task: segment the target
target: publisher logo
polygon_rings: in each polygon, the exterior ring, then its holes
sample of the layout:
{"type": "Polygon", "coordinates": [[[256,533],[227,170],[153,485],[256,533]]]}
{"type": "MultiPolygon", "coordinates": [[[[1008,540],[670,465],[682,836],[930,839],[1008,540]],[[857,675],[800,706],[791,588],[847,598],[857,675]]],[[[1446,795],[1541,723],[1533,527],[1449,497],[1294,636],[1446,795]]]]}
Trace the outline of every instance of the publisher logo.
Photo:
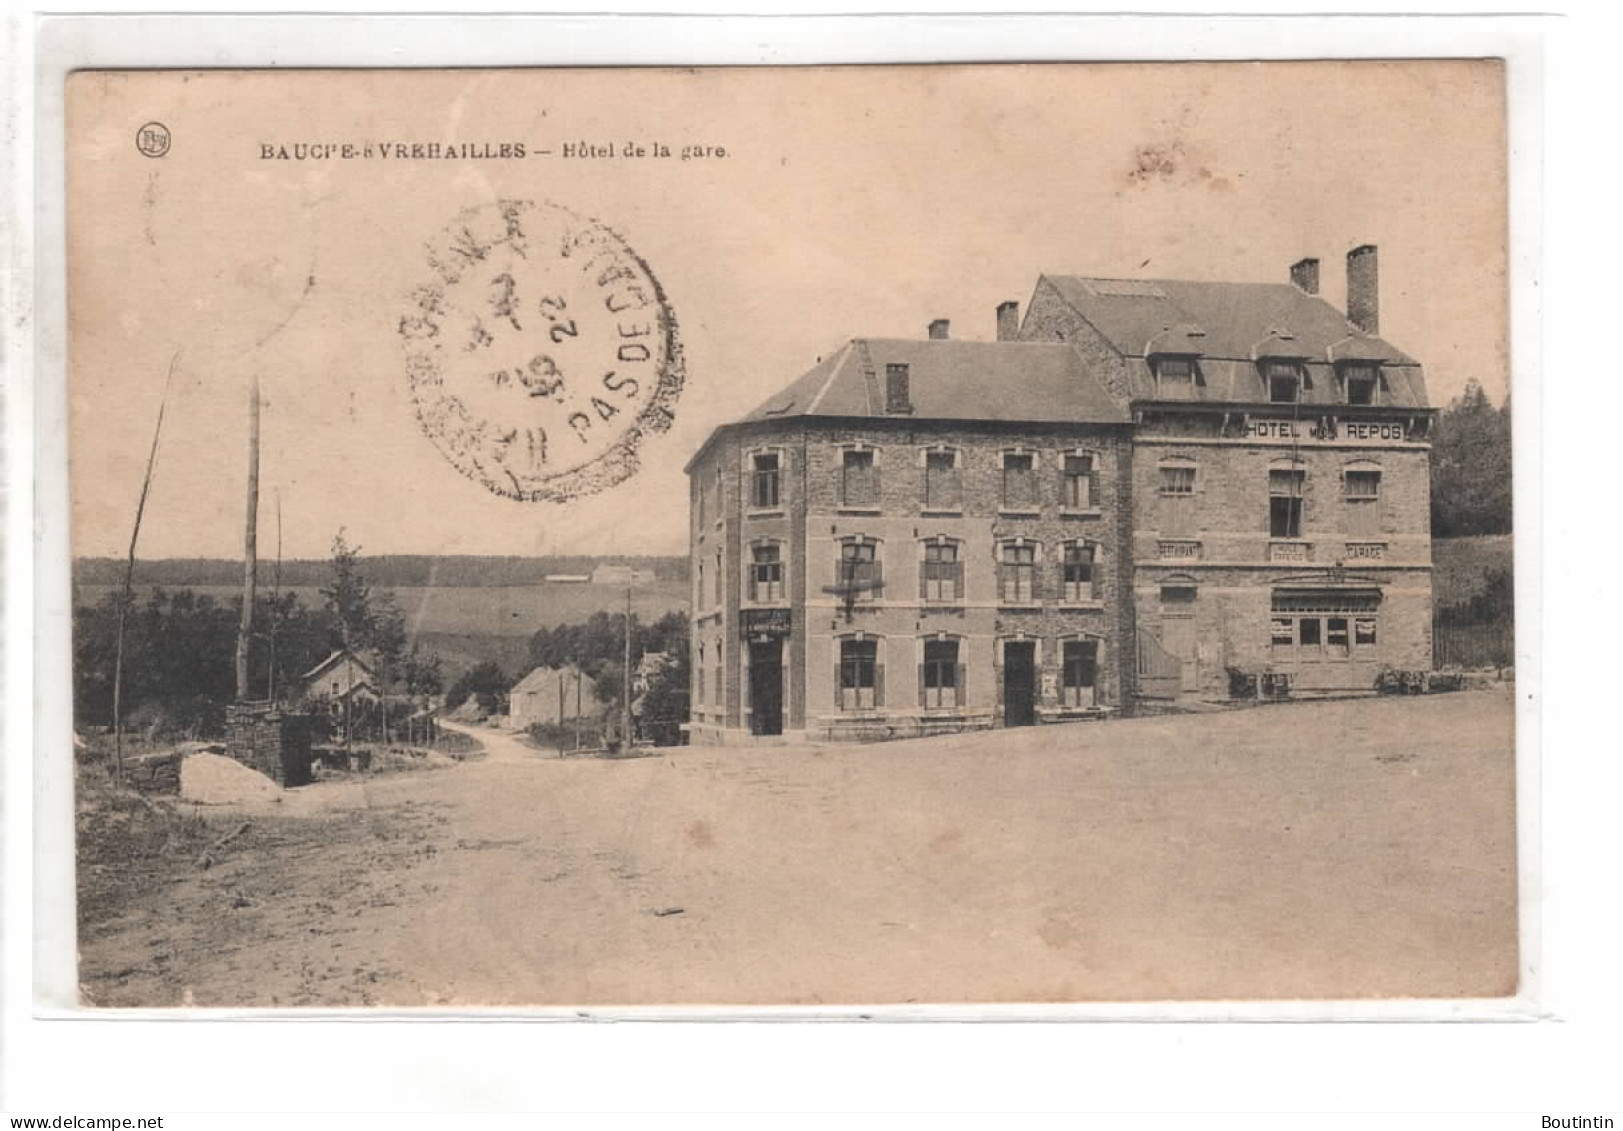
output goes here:
{"type": "Polygon", "coordinates": [[[171,136],[169,129],[160,122],[150,122],[140,127],[136,135],[136,145],[139,152],[149,158],[161,158],[170,150],[171,136]]]}

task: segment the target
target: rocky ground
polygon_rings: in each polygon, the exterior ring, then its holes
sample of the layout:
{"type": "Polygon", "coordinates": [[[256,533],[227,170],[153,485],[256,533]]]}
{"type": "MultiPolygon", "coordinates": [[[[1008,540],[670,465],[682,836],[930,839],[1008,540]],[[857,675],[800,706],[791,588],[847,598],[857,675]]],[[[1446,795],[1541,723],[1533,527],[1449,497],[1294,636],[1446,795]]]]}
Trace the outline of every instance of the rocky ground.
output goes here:
{"type": "Polygon", "coordinates": [[[501,733],[481,732],[489,757],[431,771],[362,776],[293,790],[280,806],[176,808],[135,800],[81,810],[81,981],[86,1002],[101,1006],[440,1006],[1120,1000],[1154,998],[1489,995],[1513,992],[1517,962],[1512,698],[1504,689],[1419,698],[1274,706],[1210,715],[1129,720],[853,747],[687,748],[630,760],[558,759],[501,733]]]}

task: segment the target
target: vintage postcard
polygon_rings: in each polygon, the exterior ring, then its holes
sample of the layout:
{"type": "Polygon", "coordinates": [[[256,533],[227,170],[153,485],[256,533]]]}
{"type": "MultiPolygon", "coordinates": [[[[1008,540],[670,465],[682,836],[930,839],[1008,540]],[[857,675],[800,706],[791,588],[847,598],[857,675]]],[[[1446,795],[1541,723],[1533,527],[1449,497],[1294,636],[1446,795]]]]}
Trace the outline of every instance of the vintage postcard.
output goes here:
{"type": "Polygon", "coordinates": [[[749,1007],[1504,998],[1519,991],[1505,70],[1486,60],[665,69],[78,71],[67,80],[66,130],[74,737],[78,983],[84,1007],[749,1007]]]}

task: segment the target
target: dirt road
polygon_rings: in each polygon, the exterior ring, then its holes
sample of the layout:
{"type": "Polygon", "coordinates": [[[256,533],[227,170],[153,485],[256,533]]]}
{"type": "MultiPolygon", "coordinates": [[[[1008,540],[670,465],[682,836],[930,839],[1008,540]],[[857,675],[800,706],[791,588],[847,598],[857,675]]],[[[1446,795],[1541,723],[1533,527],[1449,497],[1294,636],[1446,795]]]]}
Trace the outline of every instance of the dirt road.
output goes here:
{"type": "Polygon", "coordinates": [[[99,1005],[388,1006],[1028,1001],[1160,998],[1495,994],[1513,989],[1516,965],[1513,788],[1508,692],[1476,692],[1422,699],[1272,707],[1193,718],[1146,719],[857,747],[674,750],[664,756],[622,761],[558,760],[499,733],[477,731],[490,756],[452,768],[307,787],[282,816],[257,817],[228,860],[203,872],[184,860],[167,881],[111,919],[84,926],[82,982],[99,1005]]]}

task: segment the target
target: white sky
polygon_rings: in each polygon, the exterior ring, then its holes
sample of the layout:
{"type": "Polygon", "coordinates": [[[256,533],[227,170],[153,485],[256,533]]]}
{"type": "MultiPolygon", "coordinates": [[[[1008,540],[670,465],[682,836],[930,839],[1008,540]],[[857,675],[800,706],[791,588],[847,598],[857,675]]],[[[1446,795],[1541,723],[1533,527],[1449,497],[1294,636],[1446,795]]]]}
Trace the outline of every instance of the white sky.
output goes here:
{"type": "Polygon", "coordinates": [[[951,318],[953,337],[991,338],[996,303],[1027,298],[1040,272],[1275,281],[1302,255],[1321,257],[1325,298],[1344,303],[1343,253],[1364,241],[1380,245],[1382,334],[1425,363],[1434,403],[1443,404],[1475,376],[1499,399],[1507,389],[1503,75],[1494,63],[1338,63],[679,72],[320,73],[87,76],[70,88],[70,315],[75,554],[122,554],[169,357],[183,353],[140,547],[143,557],[239,554],[247,380],[257,371],[265,389],[261,547],[270,545],[272,497],[279,492],[287,557],[323,556],[340,525],[369,553],[684,553],[688,494],[680,468],[714,426],[736,418],[853,335],[922,336],[930,318],[951,318]],[[658,275],[680,320],[689,376],[672,431],[645,444],[642,471],[613,490],[566,505],[503,500],[455,471],[416,427],[394,330],[407,290],[425,277],[422,244],[463,208],[503,197],[555,201],[615,227],[658,275]],[[724,161],[261,162],[259,143],[354,139],[479,142],[653,141],[726,146],[724,161]],[[173,130],[172,152],[154,161],[134,151],[134,128],[156,118],[173,130]],[[1135,177],[1145,146],[1170,156],[1171,172],[1135,177]]]}

